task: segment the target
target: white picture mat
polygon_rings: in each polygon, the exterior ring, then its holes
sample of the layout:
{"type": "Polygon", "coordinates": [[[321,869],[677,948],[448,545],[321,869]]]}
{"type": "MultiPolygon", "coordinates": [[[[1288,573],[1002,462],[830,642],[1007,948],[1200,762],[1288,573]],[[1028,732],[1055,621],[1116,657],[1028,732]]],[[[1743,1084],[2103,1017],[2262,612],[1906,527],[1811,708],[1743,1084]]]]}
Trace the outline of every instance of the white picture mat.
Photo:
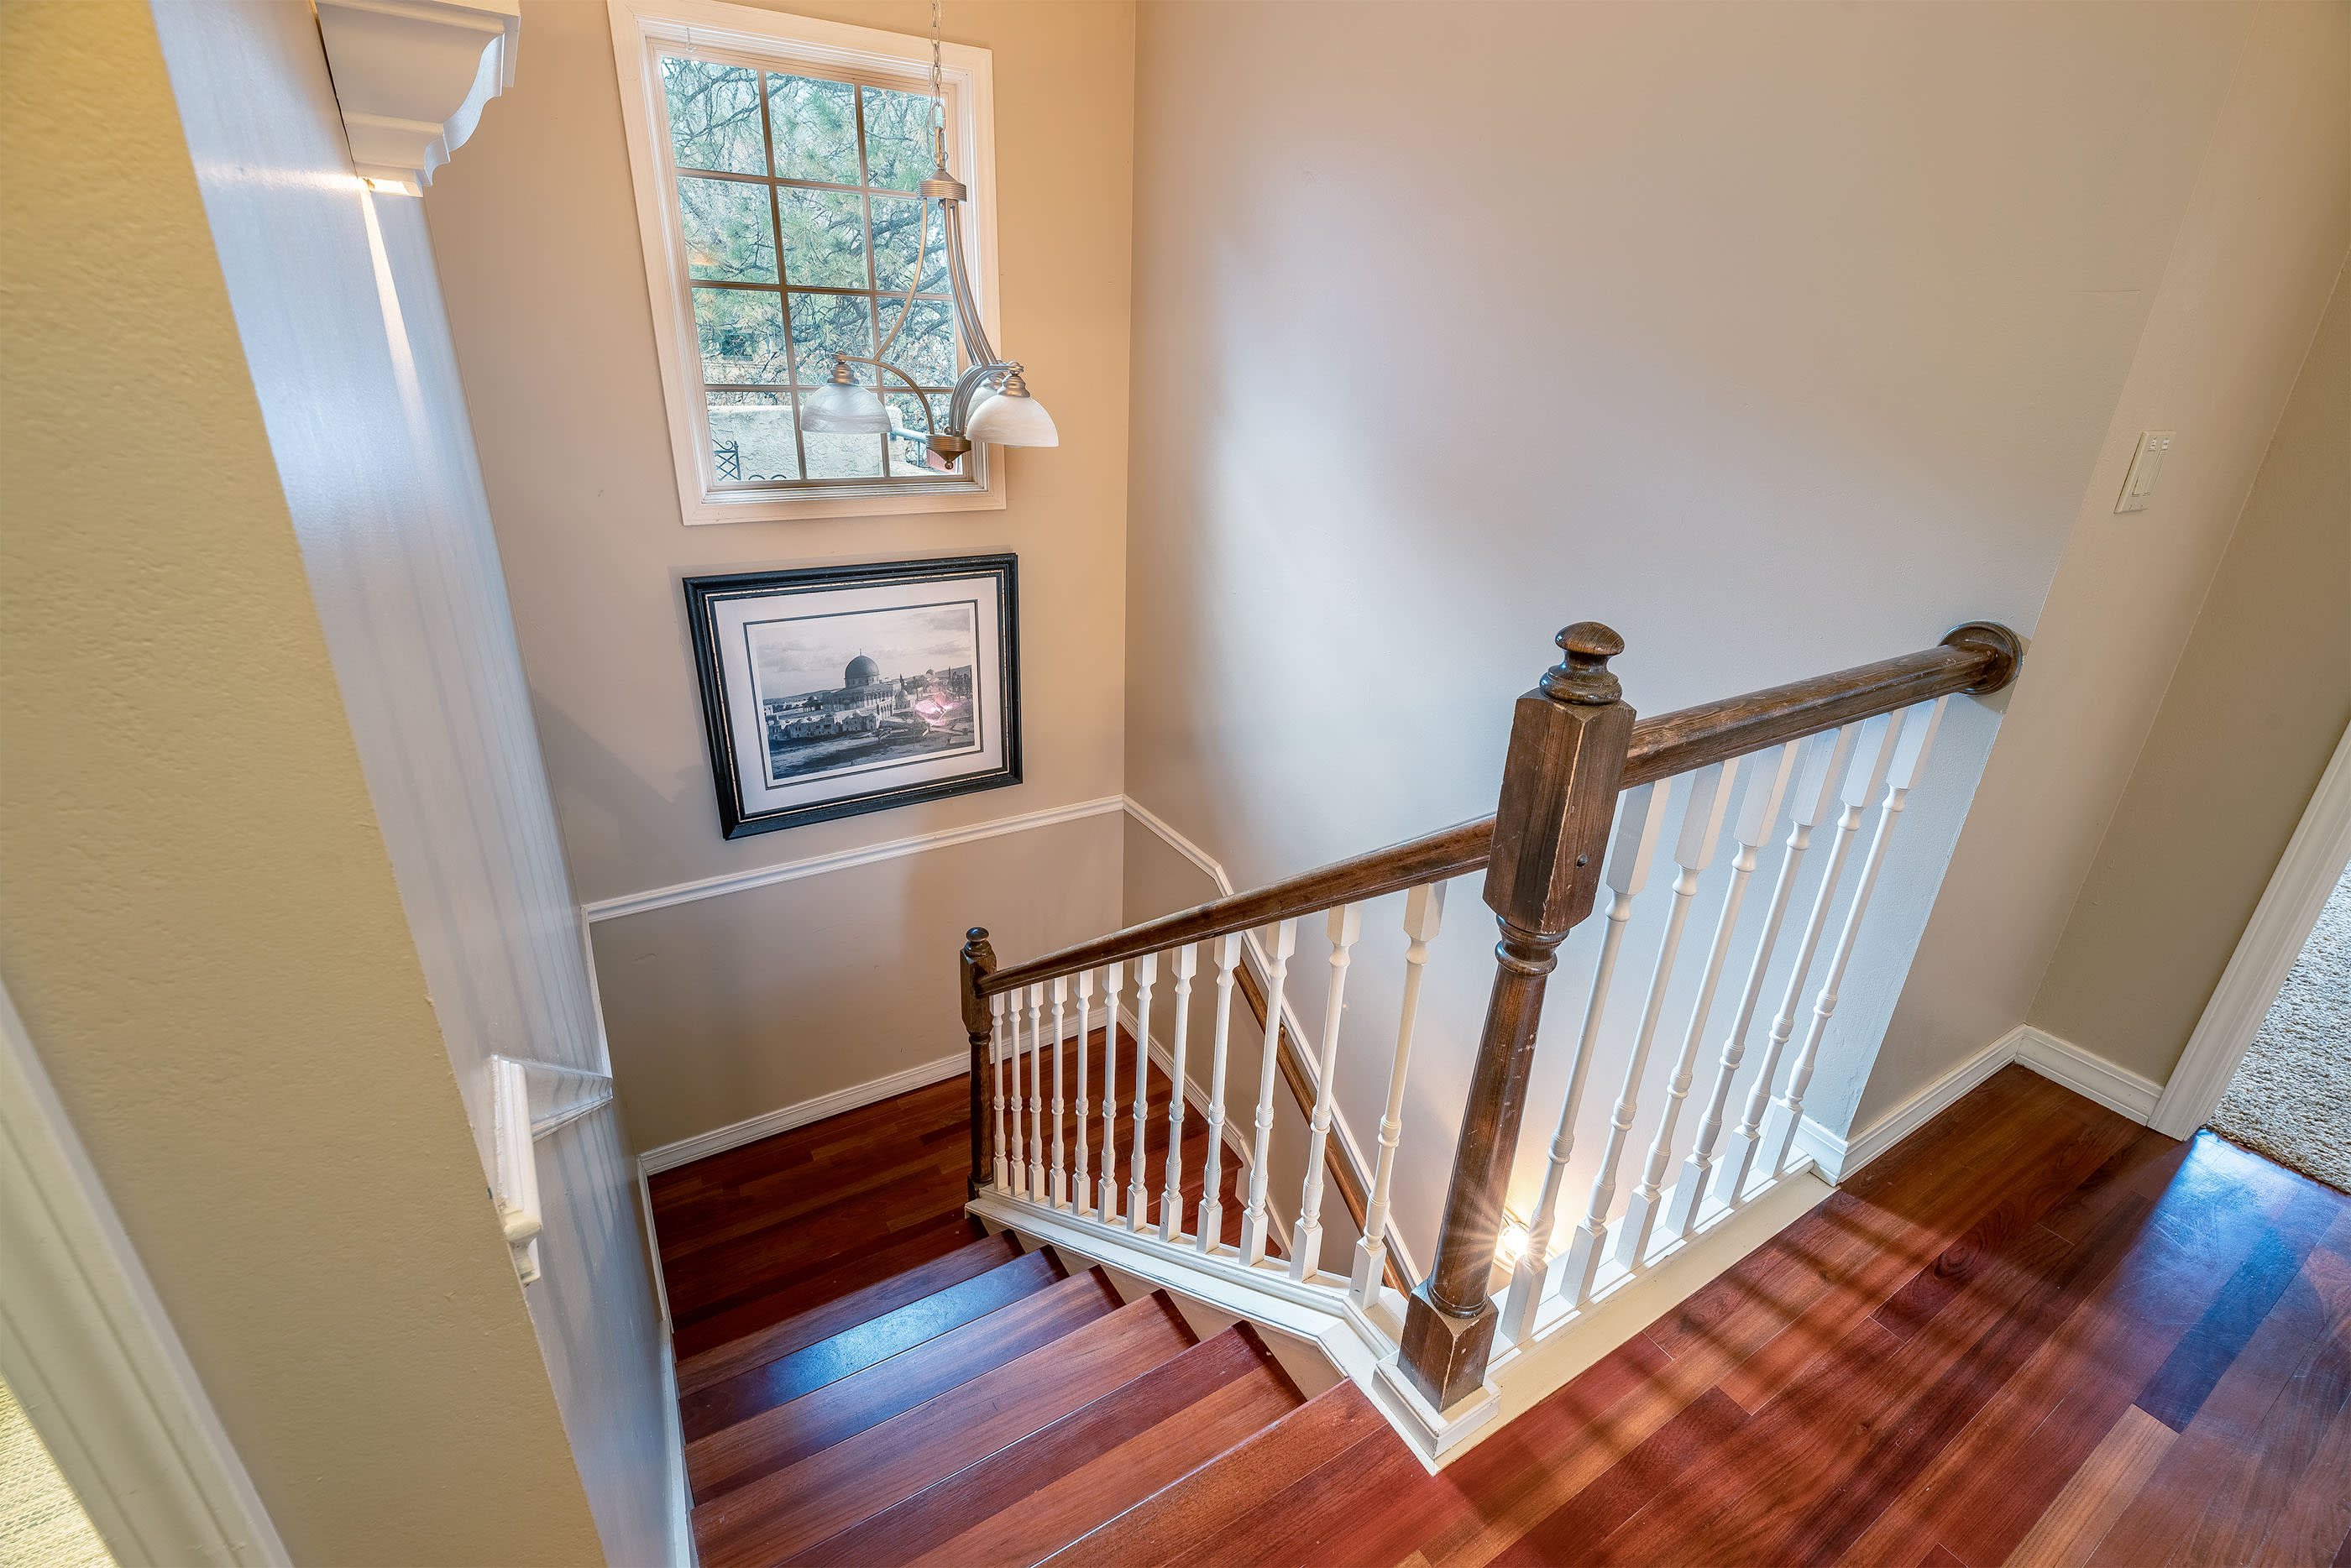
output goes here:
{"type": "Polygon", "coordinates": [[[1001,608],[998,602],[999,577],[992,572],[969,575],[781,592],[760,592],[715,599],[709,611],[726,703],[729,737],[742,816],[747,820],[769,812],[960,778],[1001,768],[1005,763],[1001,608]],[[834,774],[770,784],[757,674],[750,667],[745,628],[751,623],[795,618],[920,607],[963,599],[976,602],[977,660],[973,698],[980,742],[977,749],[913,759],[852,774],[834,774]]]}

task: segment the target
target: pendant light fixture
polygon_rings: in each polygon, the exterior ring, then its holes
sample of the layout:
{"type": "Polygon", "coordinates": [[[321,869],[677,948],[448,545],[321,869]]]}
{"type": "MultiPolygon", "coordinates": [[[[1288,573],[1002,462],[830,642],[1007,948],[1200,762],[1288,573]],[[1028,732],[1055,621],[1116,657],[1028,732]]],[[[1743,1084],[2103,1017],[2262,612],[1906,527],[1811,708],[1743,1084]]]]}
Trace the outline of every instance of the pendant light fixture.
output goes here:
{"type": "Polygon", "coordinates": [[[801,399],[802,427],[817,433],[876,434],[893,431],[891,417],[876,389],[859,382],[850,366],[863,363],[904,382],[925,418],[927,448],[950,463],[982,441],[1003,446],[1057,446],[1059,434],[1050,415],[1028,389],[1020,363],[998,359],[983,328],[966,269],[959,211],[969,192],[946,167],[941,56],[942,0],[933,0],[931,88],[935,170],[917,188],[925,209],[912,279],[893,328],[872,358],[836,352],[829,379],[801,399]],[[927,205],[935,201],[939,206],[950,291],[967,368],[956,380],[944,420],[934,421],[928,402],[913,379],[887,358],[908,319],[923,276],[930,234],[927,205]]]}

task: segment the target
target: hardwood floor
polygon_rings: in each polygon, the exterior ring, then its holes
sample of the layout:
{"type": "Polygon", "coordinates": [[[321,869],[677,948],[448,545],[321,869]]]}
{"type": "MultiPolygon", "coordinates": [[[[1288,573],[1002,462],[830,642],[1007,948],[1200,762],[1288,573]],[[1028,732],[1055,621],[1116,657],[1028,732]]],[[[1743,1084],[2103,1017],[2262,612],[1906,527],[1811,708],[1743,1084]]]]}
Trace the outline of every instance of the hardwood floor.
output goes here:
{"type": "Polygon", "coordinates": [[[1236,1345],[1204,1342],[1097,1394],[1050,1437],[910,1430],[958,1405],[915,1374],[883,1366],[908,1346],[1008,1336],[1005,1355],[1043,1340],[1017,1325],[1050,1320],[1102,1339],[1138,1312],[1044,1253],[1024,1261],[960,1217],[964,1085],[947,1083],[653,1178],[653,1199],[674,1312],[686,1433],[721,1466],[696,1475],[771,1490],[806,1513],[815,1478],[915,1444],[962,1443],[972,1463],[926,1491],[867,1511],[835,1498],[770,1540],[827,1561],[1032,1561],[1058,1542],[1003,1536],[1009,1516],[956,1533],[971,1499],[994,1496],[1027,1446],[1083,1444],[1082,1431],[1145,1431],[1100,1470],[1127,1483],[1111,1512],[1078,1468],[1040,1493],[1067,1532],[1055,1563],[1352,1564],[1474,1568],[1491,1563],[2019,1565],[2175,1568],[2210,1563],[2351,1567],[2351,1200],[2209,1136],[2178,1144],[2011,1066],[1855,1178],[1810,1214],[1518,1420],[1432,1478],[1349,1385],[1297,1406],[1236,1345]],[[1230,1411],[1141,1429],[1122,1409],[1174,1410],[1168,1388],[1229,1387],[1230,1411]],[[763,1453],[758,1415],[790,1404],[799,1436],[763,1453]],[[810,1459],[807,1431],[872,1429],[810,1459]]]}

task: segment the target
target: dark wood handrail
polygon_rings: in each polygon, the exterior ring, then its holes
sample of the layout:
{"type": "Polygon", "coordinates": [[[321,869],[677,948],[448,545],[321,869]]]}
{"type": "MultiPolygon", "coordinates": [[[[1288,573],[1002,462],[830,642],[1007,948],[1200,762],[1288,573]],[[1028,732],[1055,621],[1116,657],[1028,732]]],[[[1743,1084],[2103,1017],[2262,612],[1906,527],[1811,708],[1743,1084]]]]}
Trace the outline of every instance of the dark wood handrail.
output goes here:
{"type": "MultiPolygon", "coordinates": [[[[1627,789],[1950,693],[1992,693],[2011,683],[2022,657],[2022,641],[2006,627],[1969,622],[1932,649],[1637,721],[1621,781],[1627,789]]],[[[1489,859],[1495,818],[1490,815],[1322,867],[1274,884],[1214,900],[987,974],[976,982],[978,995],[997,994],[1087,969],[1318,912],[1482,868],[1489,859]]]]}

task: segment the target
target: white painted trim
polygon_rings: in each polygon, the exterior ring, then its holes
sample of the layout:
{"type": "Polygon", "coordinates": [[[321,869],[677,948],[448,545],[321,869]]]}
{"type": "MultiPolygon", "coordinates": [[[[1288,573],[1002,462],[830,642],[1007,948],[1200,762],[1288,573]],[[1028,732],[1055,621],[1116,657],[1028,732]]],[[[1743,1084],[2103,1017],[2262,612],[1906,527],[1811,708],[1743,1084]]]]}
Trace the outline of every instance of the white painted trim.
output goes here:
{"type": "Polygon", "coordinates": [[[673,1328],[658,1241],[648,1175],[640,1160],[634,1178],[640,1207],[641,1233],[646,1246],[660,1318],[659,1345],[664,1389],[664,1467],[679,1505],[674,1511],[670,1562],[678,1568],[695,1568],[699,1563],[698,1545],[692,1528],[693,1497],[684,1455],[673,1328]]]}
{"type": "Polygon", "coordinates": [[[1826,1184],[1801,1159],[1783,1176],[1763,1180],[1734,1208],[1710,1207],[1691,1237],[1664,1238],[1636,1272],[1617,1268],[1598,1298],[1575,1310],[1552,1305],[1532,1345],[1498,1349],[1484,1390],[1443,1413],[1432,1410],[1395,1371],[1404,1299],[1384,1287],[1368,1309],[1352,1300],[1344,1275],[1320,1272],[1308,1281],[1293,1281],[1279,1260],[1250,1266],[1222,1246],[1205,1258],[1189,1244],[1161,1242],[1155,1231],[1133,1232],[988,1189],[971,1201],[969,1210],[995,1227],[1014,1231],[1028,1245],[1050,1244],[1215,1309],[1312,1343],[1370,1397],[1431,1472],[1456,1459],[1728,1269],[1829,1195],[1826,1184]]]}
{"type": "Polygon", "coordinates": [[[1836,1169],[1837,1178],[1865,1167],[2002,1068],[2016,1060],[2016,1044],[2022,1026],[2005,1034],[1881,1116],[1865,1130],[1844,1139],[1842,1159],[1836,1169]]]}
{"type": "MultiPolygon", "coordinates": [[[[848,482],[815,493],[731,492],[717,487],[705,467],[709,441],[687,268],[683,260],[662,93],[650,59],[655,43],[681,44],[696,56],[789,68],[793,66],[927,95],[933,49],[927,38],[714,0],[608,0],[615,64],[683,524],[698,524],[994,509],[1006,505],[1006,465],[982,443],[973,449],[971,479],[937,489],[848,482]]],[[[938,51],[947,110],[950,163],[968,189],[964,213],[967,258],[982,326],[997,346],[1006,343],[998,311],[992,57],[987,48],[948,43],[938,51]]]]}
{"type": "Polygon", "coordinates": [[[2017,1062],[2141,1125],[2148,1122],[2162,1094],[2162,1085],[2074,1044],[2027,1024],[2014,1032],[2017,1062]]]}
{"type": "Polygon", "coordinates": [[[684,1454],[675,1356],[664,1307],[664,1328],[660,1345],[666,1423],[664,1437],[664,1466],[671,1488],[681,1504],[672,1513],[671,1561],[680,1568],[699,1568],[698,1542],[692,1523],[694,1502],[684,1454]]]}
{"type": "Polygon", "coordinates": [[[317,0],[316,19],[355,172],[363,179],[413,196],[472,134],[487,102],[514,85],[520,19],[518,0],[317,0]]]}
{"type": "Polygon", "coordinates": [[[2351,727],[2346,729],[2149,1118],[2151,1126],[2173,1137],[2188,1137],[2211,1116],[2313,929],[2328,897],[2351,861],[2351,727]]]}
{"type": "Polygon", "coordinates": [[[1220,897],[1231,897],[1237,889],[1219,863],[1158,815],[1129,796],[1123,798],[1124,808],[1128,815],[1208,877],[1217,888],[1220,897]]]}
{"type": "Polygon", "coordinates": [[[583,920],[593,924],[668,907],[873,864],[893,858],[1110,814],[1128,807],[1124,797],[1114,795],[898,839],[590,902],[582,906],[583,920]]]}
{"type": "MultiPolygon", "coordinates": [[[[1868,1165],[2006,1065],[2017,1063],[2136,1122],[2150,1125],[2161,1086],[2069,1041],[2026,1024],[2019,1024],[1874,1122],[1866,1131],[1842,1141],[1839,1163],[1823,1166],[1835,1179],[1868,1165]]],[[[1823,1129],[1817,1137],[1835,1142],[1823,1129]]]]}
{"type": "Polygon", "coordinates": [[[639,1154],[639,1168],[647,1175],[662,1172],[890,1097],[967,1074],[969,1062],[967,1050],[924,1063],[901,1072],[809,1099],[639,1154]]]}
{"type": "Polygon", "coordinates": [[[128,1239],[11,1001],[0,994],[0,1370],[115,1558],[127,1563],[287,1564],[291,1562],[128,1239]]]}

